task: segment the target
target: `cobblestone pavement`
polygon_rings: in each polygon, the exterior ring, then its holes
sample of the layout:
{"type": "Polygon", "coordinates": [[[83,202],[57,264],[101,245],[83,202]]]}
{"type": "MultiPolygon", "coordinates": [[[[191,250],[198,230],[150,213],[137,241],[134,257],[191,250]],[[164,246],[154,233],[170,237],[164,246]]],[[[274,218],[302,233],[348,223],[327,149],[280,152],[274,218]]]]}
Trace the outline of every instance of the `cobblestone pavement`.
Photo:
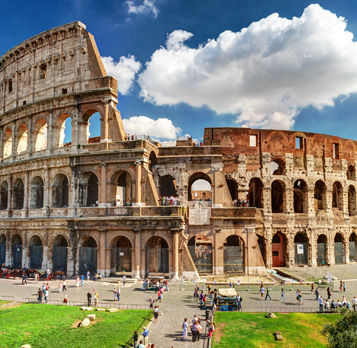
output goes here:
{"type": "MultiPolygon", "coordinates": [[[[149,341],[156,344],[156,348],[184,348],[189,347],[200,348],[205,346],[202,341],[194,343],[190,341],[186,342],[182,341],[182,332],[181,328],[183,320],[186,316],[190,322],[194,314],[204,317],[205,312],[199,308],[197,304],[193,302],[193,296],[194,284],[188,281],[181,292],[181,282],[170,283],[170,290],[164,293],[164,298],[160,306],[165,315],[159,317],[157,324],[152,324],[150,328],[149,341]]],[[[237,291],[243,298],[243,311],[268,311],[272,312],[285,310],[290,311],[298,311],[309,308],[318,310],[318,304],[315,299],[315,295],[311,293],[309,285],[279,285],[271,286],[272,290],[271,294],[272,300],[265,300],[260,297],[258,285],[251,285],[249,291],[247,285],[236,286],[237,291]],[[303,305],[298,305],[296,301],[296,288],[302,289],[303,305]],[[288,301],[280,302],[280,290],[283,286],[288,301]]],[[[117,285],[106,280],[100,281],[85,281],[83,287],[76,288],[74,280],[67,280],[67,292],[59,293],[58,289],[59,281],[49,281],[50,289],[49,300],[63,300],[66,293],[69,301],[86,301],[86,292],[95,290],[99,292],[100,303],[114,303],[112,290],[117,285]]],[[[29,298],[36,299],[36,293],[42,283],[36,284],[31,278],[26,285],[21,285],[21,279],[12,280],[0,279],[0,296],[12,296],[16,299],[29,298]]],[[[357,296],[357,281],[351,280],[357,278],[357,265],[334,266],[330,268],[334,275],[339,274],[345,275],[347,289],[345,294],[339,291],[339,283],[335,280],[335,287],[332,291],[332,299],[341,301],[344,294],[351,303],[353,296],[357,296]]],[[[127,284],[121,287],[121,298],[120,303],[127,304],[145,304],[148,309],[150,296],[157,297],[154,291],[141,291],[141,281],[136,284],[127,284]]],[[[320,286],[322,296],[325,300],[327,286],[320,286]]],[[[203,283],[199,287],[204,288],[203,283]]],[[[202,330],[205,331],[205,323],[202,330]]]]}

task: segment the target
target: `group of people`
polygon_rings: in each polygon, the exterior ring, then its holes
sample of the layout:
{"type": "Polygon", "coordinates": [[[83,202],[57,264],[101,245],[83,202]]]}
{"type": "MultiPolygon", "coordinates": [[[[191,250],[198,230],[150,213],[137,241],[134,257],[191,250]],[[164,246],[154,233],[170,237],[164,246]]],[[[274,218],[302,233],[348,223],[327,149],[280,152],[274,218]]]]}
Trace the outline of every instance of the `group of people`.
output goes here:
{"type": "Polygon", "coordinates": [[[236,207],[249,207],[250,202],[248,201],[250,200],[241,200],[240,198],[236,199],[236,197],[233,201],[233,206],[236,207]]]}
{"type": "Polygon", "coordinates": [[[159,198],[159,204],[163,206],[179,206],[180,204],[180,198],[175,196],[171,196],[173,195],[169,196],[163,196],[159,198]]]}

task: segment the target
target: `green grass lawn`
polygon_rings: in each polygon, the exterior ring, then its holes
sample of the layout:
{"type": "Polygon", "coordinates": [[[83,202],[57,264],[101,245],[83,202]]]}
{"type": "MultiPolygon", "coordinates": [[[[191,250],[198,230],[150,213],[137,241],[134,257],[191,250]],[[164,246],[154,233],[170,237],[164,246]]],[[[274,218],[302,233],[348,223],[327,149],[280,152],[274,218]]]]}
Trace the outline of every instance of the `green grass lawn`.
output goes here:
{"type": "Polygon", "coordinates": [[[125,347],[126,342],[129,340],[133,333],[148,315],[151,312],[147,310],[124,310],[114,313],[91,311],[81,311],[79,307],[29,304],[24,304],[18,307],[5,309],[0,309],[0,347],[19,347],[24,344],[29,344],[33,347],[59,348],[63,347],[125,347]],[[79,320],[84,318],[89,314],[96,314],[96,322],[88,327],[80,328],[74,328],[73,325],[79,320]]]}
{"type": "Polygon", "coordinates": [[[330,323],[335,323],[340,316],[339,314],[331,314],[289,313],[290,314],[276,313],[277,318],[265,318],[266,313],[249,313],[227,312],[217,312],[215,316],[216,330],[214,337],[213,348],[224,348],[237,347],[242,348],[247,347],[251,348],[256,347],[262,348],[267,347],[284,347],[295,348],[299,347],[310,348],[326,347],[327,343],[327,339],[322,335],[321,331],[324,325],[330,323]],[[283,342],[276,342],[274,334],[276,331],[280,331],[283,337],[283,342]]]}

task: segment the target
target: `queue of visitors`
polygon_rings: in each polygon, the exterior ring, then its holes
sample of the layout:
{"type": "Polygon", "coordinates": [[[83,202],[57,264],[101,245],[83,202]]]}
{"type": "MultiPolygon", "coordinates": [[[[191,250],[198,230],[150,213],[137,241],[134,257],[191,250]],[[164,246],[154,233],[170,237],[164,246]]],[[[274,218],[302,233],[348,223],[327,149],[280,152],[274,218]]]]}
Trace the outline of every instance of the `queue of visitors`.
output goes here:
{"type": "Polygon", "coordinates": [[[236,197],[233,201],[234,208],[235,207],[249,207],[250,203],[249,200],[241,200],[240,198],[236,199],[236,197]]]}
{"type": "Polygon", "coordinates": [[[159,198],[159,204],[163,206],[179,206],[180,204],[180,199],[179,197],[169,196],[163,196],[159,198]]]}

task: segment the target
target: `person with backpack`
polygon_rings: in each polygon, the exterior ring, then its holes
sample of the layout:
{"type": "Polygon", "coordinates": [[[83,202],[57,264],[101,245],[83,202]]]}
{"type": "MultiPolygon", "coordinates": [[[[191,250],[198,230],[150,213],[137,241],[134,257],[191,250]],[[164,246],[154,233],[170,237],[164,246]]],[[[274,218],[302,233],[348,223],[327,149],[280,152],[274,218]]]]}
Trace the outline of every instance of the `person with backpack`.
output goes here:
{"type": "Polygon", "coordinates": [[[237,297],[238,307],[238,311],[242,311],[242,303],[243,299],[238,293],[237,297]]]}

